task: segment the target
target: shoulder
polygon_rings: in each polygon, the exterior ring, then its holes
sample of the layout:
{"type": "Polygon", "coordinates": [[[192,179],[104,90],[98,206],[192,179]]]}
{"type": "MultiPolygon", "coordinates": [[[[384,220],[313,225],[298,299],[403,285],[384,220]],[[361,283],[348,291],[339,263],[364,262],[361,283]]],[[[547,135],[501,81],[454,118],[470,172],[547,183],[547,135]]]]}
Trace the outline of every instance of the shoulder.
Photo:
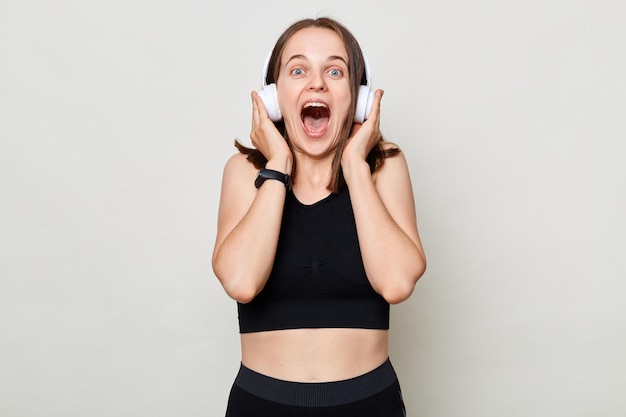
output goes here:
{"type": "Polygon", "coordinates": [[[380,168],[375,172],[374,177],[375,186],[381,198],[389,212],[396,221],[403,218],[402,223],[413,222],[415,210],[414,201],[414,197],[409,167],[404,153],[398,145],[392,142],[384,142],[382,145],[384,151],[393,151],[390,156],[385,157],[384,162],[380,168]]]}
{"type": "Polygon", "coordinates": [[[395,149],[400,150],[400,146],[395,143],[390,141],[384,140],[381,143],[382,148],[384,151],[393,150],[395,149]]]}
{"type": "Polygon", "coordinates": [[[398,174],[402,176],[408,174],[408,168],[406,159],[400,146],[393,142],[387,141],[383,141],[381,144],[382,149],[385,153],[385,157],[382,165],[374,172],[374,178],[377,184],[381,180],[396,181],[398,174]]]}
{"type": "Polygon", "coordinates": [[[223,238],[224,233],[231,230],[243,217],[254,200],[257,191],[254,186],[254,182],[257,174],[257,170],[244,154],[238,153],[231,156],[225,163],[222,178],[220,197],[219,202],[218,225],[218,240],[223,238]]]}
{"type": "Polygon", "coordinates": [[[238,152],[229,157],[224,166],[224,171],[232,171],[245,172],[247,171],[256,172],[256,169],[253,164],[248,158],[247,156],[242,153],[238,152]]]}
{"type": "Polygon", "coordinates": [[[406,193],[411,191],[411,184],[409,167],[404,153],[400,147],[394,142],[384,141],[382,147],[386,154],[382,165],[374,172],[373,177],[374,182],[380,194],[385,198],[396,198],[394,194],[401,193],[406,193]]]}
{"type": "Polygon", "coordinates": [[[224,166],[222,180],[222,199],[235,200],[235,201],[240,199],[249,200],[253,198],[256,191],[254,184],[258,171],[253,164],[247,159],[246,155],[240,153],[236,153],[227,160],[224,166]]]}
{"type": "Polygon", "coordinates": [[[248,160],[247,156],[241,153],[237,153],[228,158],[224,166],[223,173],[224,180],[235,180],[240,179],[244,181],[250,178],[254,179],[256,176],[258,171],[250,160],[248,160]]]}

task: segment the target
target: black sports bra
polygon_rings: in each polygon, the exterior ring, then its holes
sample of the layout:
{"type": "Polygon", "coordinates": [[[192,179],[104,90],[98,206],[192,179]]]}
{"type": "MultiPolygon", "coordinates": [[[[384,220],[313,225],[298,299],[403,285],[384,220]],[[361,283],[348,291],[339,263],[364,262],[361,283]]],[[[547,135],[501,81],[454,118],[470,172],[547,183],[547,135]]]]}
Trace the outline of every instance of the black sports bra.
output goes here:
{"type": "Polygon", "coordinates": [[[287,193],[277,251],[272,272],[263,290],[249,304],[238,303],[240,333],[299,328],[354,328],[389,329],[389,304],[371,286],[366,276],[361,256],[353,213],[348,190],[345,186],[340,193],[331,195],[312,205],[305,205],[299,202],[291,190],[287,193]]]}

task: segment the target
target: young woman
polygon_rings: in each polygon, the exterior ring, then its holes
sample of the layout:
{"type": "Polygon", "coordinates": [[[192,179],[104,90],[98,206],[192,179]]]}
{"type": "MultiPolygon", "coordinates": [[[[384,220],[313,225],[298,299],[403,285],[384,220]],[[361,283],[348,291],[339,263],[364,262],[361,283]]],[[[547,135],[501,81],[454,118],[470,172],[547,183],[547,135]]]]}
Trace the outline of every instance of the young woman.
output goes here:
{"type": "Polygon", "coordinates": [[[382,89],[368,93],[368,68],[357,40],[343,25],[329,17],[296,21],[280,36],[266,66],[267,89],[252,92],[252,149],[235,142],[239,151],[227,161],[224,171],[212,268],[229,296],[238,302],[242,357],[240,369],[231,390],[226,416],[231,417],[256,416],[370,416],[399,417],[405,415],[399,384],[388,354],[389,305],[407,300],[427,265],[416,225],[415,207],[407,163],[398,146],[383,139],[378,127],[382,89]]]}

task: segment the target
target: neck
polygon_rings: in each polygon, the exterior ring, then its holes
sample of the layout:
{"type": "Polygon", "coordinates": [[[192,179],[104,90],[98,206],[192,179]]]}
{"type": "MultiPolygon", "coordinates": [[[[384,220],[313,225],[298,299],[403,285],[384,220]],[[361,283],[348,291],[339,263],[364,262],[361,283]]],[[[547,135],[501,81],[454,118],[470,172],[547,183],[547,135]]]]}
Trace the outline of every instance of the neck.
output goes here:
{"type": "Polygon", "coordinates": [[[293,177],[292,187],[295,195],[304,203],[312,201],[317,201],[325,197],[329,194],[328,186],[331,178],[332,168],[332,155],[321,159],[317,159],[306,157],[300,157],[296,156],[296,171],[293,177]]]}

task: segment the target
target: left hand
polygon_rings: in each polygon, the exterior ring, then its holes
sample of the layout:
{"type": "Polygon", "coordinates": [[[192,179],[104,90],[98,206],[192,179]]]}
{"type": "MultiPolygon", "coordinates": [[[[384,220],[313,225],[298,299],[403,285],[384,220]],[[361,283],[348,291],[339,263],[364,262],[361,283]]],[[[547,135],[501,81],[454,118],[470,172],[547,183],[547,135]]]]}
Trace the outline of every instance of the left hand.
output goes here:
{"type": "Polygon", "coordinates": [[[342,163],[353,161],[365,161],[368,154],[380,139],[381,135],[380,130],[380,104],[384,91],[378,88],[375,93],[374,101],[368,118],[362,123],[354,123],[351,135],[342,153],[342,163]]]}

